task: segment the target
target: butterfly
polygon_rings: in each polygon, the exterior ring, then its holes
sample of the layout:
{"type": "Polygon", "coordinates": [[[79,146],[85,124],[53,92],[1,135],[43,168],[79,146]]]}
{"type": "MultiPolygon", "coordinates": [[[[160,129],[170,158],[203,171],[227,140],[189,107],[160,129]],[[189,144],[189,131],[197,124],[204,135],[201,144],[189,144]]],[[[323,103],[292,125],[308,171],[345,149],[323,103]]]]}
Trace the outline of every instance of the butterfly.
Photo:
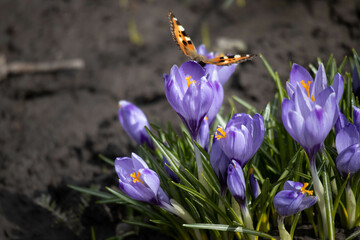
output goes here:
{"type": "Polygon", "coordinates": [[[220,66],[225,66],[230,65],[235,63],[239,63],[251,60],[257,55],[255,54],[250,54],[242,55],[238,54],[234,55],[223,55],[217,56],[211,59],[207,59],[205,56],[198,53],[190,37],[186,33],[184,28],[179,21],[170,10],[168,16],[170,24],[170,29],[174,40],[178,45],[185,55],[196,61],[201,65],[204,66],[207,64],[214,64],[220,66]]]}

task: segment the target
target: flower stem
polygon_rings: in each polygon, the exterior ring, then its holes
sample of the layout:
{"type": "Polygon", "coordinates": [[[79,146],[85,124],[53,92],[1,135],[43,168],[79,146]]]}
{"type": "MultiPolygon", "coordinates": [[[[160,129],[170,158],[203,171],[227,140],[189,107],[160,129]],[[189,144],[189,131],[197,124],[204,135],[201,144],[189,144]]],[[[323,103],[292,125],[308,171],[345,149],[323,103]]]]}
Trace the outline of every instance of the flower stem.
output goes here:
{"type": "Polygon", "coordinates": [[[320,211],[322,218],[324,237],[326,240],[328,236],[327,216],[325,203],[324,194],[324,188],[322,183],[321,182],[317,172],[316,165],[316,154],[312,154],[314,155],[309,158],[310,166],[310,168],[312,176],[314,189],[318,200],[317,201],[320,211]]]}
{"type": "Polygon", "coordinates": [[[348,214],[348,229],[350,229],[354,227],[355,225],[355,218],[356,210],[355,212],[356,206],[356,200],[353,192],[350,185],[350,181],[348,181],[345,191],[346,191],[346,206],[348,214]]]}
{"type": "MultiPolygon", "coordinates": [[[[246,228],[253,230],[254,230],[253,223],[250,212],[249,211],[245,203],[241,204],[239,204],[242,213],[246,228]]],[[[256,237],[253,235],[248,235],[249,239],[254,240],[256,240],[256,237]]]]}
{"type": "MultiPolygon", "coordinates": [[[[199,149],[195,143],[194,139],[193,142],[193,143],[195,155],[197,165],[198,177],[198,178],[200,182],[205,188],[208,192],[209,191],[209,187],[207,183],[203,177],[202,174],[204,174],[205,175],[203,166],[202,161],[201,153],[199,149]]],[[[198,140],[197,142],[199,142],[198,140]]]]}
{"type": "Polygon", "coordinates": [[[287,231],[284,225],[284,217],[280,216],[279,215],[277,220],[279,233],[281,240],[291,240],[291,236],[290,235],[287,231]]]}
{"type": "MultiPolygon", "coordinates": [[[[184,220],[187,224],[192,224],[197,222],[193,219],[193,218],[177,201],[173,199],[170,199],[170,203],[172,204],[168,204],[163,202],[161,207],[179,217],[184,220]]],[[[199,230],[200,229],[193,229],[194,233],[195,233],[196,239],[201,240],[203,239],[199,230]]]]}

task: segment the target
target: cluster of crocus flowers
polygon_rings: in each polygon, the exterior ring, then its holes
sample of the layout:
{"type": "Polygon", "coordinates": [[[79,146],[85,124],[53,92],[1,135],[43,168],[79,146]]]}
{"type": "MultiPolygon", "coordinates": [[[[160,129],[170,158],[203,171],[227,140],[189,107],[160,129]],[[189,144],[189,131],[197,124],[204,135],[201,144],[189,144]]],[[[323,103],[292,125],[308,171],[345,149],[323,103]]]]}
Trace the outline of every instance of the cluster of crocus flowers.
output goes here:
{"type": "Polygon", "coordinates": [[[323,186],[319,178],[316,167],[316,155],[322,146],[325,139],[337,121],[339,114],[339,103],[343,93],[344,87],[343,79],[340,74],[336,74],[332,86],[327,87],[327,78],[323,64],[320,64],[314,80],[306,69],[296,64],[293,64],[287,84],[287,92],[290,99],[284,99],[282,103],[282,119],[284,127],[294,140],[298,142],[304,149],[309,159],[315,192],[318,198],[318,202],[323,220],[324,228],[324,232],[327,232],[326,212],[324,198],[324,191],[323,186]]]}
{"type": "Polygon", "coordinates": [[[153,149],[154,147],[153,143],[151,139],[146,131],[146,126],[150,130],[150,126],[146,117],[142,110],[132,103],[125,100],[121,100],[118,104],[118,112],[119,120],[122,126],[126,133],[140,145],[145,144],[153,149]]]}
{"type": "Polygon", "coordinates": [[[222,194],[224,194],[227,185],[230,192],[234,198],[239,204],[245,221],[245,225],[249,228],[253,228],[251,217],[248,211],[245,200],[246,194],[246,185],[243,171],[243,167],[247,164],[257,151],[261,145],[264,138],[265,130],[263,119],[261,115],[256,114],[252,117],[247,114],[240,113],[234,115],[229,121],[224,129],[220,127],[217,128],[212,149],[210,155],[210,161],[213,169],[218,177],[221,187],[222,194]]]}
{"type": "Polygon", "coordinates": [[[317,197],[313,196],[313,191],[305,189],[310,185],[307,183],[303,184],[299,182],[290,181],[286,181],[282,191],[278,192],[275,196],[273,200],[273,204],[275,208],[278,213],[278,227],[281,239],[284,240],[290,240],[291,238],[289,234],[286,230],[284,224],[284,218],[287,216],[291,216],[297,213],[314,205],[317,201],[317,197]]]}

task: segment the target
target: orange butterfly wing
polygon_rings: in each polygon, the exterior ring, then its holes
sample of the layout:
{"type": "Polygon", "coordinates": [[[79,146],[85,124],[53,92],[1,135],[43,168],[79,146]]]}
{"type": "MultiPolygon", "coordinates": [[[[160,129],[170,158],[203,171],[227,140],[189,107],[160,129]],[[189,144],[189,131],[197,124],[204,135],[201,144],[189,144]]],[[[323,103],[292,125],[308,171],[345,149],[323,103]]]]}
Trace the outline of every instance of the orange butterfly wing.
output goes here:
{"type": "Polygon", "coordinates": [[[215,57],[215,58],[204,60],[202,61],[206,64],[214,64],[220,66],[225,66],[230,65],[236,63],[241,63],[246,61],[251,60],[257,55],[255,54],[250,54],[242,55],[236,54],[238,55],[231,55],[223,56],[225,55],[215,57]]]}
{"type": "Polygon", "coordinates": [[[190,37],[186,33],[184,28],[177,19],[171,11],[169,11],[168,16],[169,19],[171,32],[174,40],[178,45],[185,55],[196,61],[203,66],[206,64],[214,64],[220,66],[225,66],[230,65],[236,63],[241,63],[246,61],[251,60],[256,56],[256,54],[236,55],[229,55],[225,56],[223,55],[210,59],[206,59],[206,57],[198,54],[196,49],[190,37]]]}
{"type": "Polygon", "coordinates": [[[183,26],[180,23],[171,11],[169,11],[168,15],[170,23],[170,27],[173,38],[185,55],[191,57],[197,53],[196,49],[190,37],[188,37],[183,26]]]}

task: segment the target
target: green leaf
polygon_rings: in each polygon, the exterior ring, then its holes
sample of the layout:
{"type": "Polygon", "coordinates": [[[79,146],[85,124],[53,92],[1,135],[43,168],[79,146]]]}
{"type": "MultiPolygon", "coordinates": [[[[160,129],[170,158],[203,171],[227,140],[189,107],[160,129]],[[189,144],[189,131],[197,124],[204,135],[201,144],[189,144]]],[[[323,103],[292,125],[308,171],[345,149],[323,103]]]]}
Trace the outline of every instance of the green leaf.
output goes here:
{"type": "Polygon", "coordinates": [[[249,229],[239,226],[230,225],[216,224],[197,223],[195,224],[183,224],[184,228],[185,227],[200,229],[204,229],[213,230],[222,231],[239,232],[245,234],[249,234],[261,237],[268,239],[275,239],[275,238],[268,234],[261,232],[249,229]]]}
{"type": "Polygon", "coordinates": [[[341,197],[350,177],[350,174],[349,174],[346,179],[342,184],[339,190],[338,189],[338,193],[333,206],[332,214],[332,218],[335,219],[335,215],[337,211],[338,206],[341,199],[341,197]]]}
{"type": "Polygon", "coordinates": [[[68,185],[68,187],[74,190],[87,194],[99,197],[105,199],[111,199],[113,198],[112,195],[101,191],[88,188],[85,188],[72,185],[68,185]]]}
{"type": "Polygon", "coordinates": [[[360,230],[357,231],[353,233],[348,237],[344,240],[350,240],[354,239],[358,236],[360,236],[360,230]]]}
{"type": "Polygon", "coordinates": [[[115,161],[109,158],[108,158],[101,154],[98,155],[99,157],[100,158],[105,162],[113,166],[114,166],[114,163],[115,161]]]}

